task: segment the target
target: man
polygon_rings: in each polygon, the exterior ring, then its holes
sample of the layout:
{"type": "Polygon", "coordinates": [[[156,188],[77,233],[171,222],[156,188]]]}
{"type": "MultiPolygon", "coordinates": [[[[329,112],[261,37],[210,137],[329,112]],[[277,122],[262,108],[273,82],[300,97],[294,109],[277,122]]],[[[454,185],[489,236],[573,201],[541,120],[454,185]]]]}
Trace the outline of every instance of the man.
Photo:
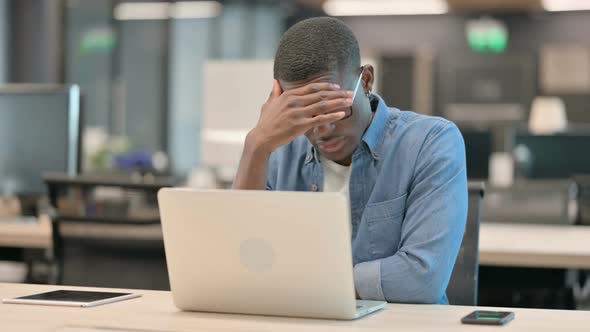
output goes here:
{"type": "Polygon", "coordinates": [[[374,68],[370,65],[361,66],[358,44],[354,35],[342,22],[333,18],[323,17],[303,21],[290,28],[282,37],[275,56],[273,89],[269,98],[262,108],[259,121],[247,136],[234,187],[240,189],[303,191],[341,191],[348,195],[351,209],[354,275],[357,298],[409,303],[449,303],[445,293],[463,236],[467,210],[467,189],[464,144],[457,126],[446,120],[388,108],[380,97],[371,93],[374,80],[374,68]]]}

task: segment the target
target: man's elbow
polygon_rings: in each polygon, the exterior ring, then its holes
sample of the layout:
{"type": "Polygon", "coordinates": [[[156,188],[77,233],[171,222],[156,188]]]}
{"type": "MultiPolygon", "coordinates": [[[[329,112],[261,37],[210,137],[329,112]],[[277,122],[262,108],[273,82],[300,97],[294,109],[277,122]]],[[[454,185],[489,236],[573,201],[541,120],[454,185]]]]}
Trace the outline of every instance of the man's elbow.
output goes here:
{"type": "Polygon", "coordinates": [[[405,290],[393,289],[384,293],[387,302],[421,304],[439,304],[443,298],[447,287],[448,282],[445,282],[446,278],[441,275],[441,271],[433,267],[425,267],[417,274],[412,277],[411,287],[405,287],[405,290]]]}
{"type": "Polygon", "coordinates": [[[439,277],[435,271],[426,271],[420,276],[421,284],[424,286],[420,289],[417,289],[415,296],[411,299],[412,303],[429,304],[436,304],[440,302],[444,295],[446,288],[446,283],[441,282],[439,277]]]}
{"type": "Polygon", "coordinates": [[[433,282],[425,288],[419,299],[417,303],[430,304],[439,304],[444,296],[446,289],[446,285],[442,285],[442,283],[437,282],[433,282]]]}

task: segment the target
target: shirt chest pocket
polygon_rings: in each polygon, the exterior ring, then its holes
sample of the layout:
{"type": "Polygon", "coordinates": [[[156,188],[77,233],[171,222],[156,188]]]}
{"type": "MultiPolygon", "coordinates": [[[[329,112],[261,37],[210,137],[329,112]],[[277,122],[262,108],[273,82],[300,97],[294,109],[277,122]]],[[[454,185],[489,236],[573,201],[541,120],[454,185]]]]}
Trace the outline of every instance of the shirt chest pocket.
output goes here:
{"type": "Polygon", "coordinates": [[[405,214],[406,198],[406,194],[394,199],[381,202],[367,204],[365,211],[363,216],[367,224],[370,250],[371,256],[375,259],[381,258],[393,255],[398,250],[400,242],[402,222],[405,214]]]}

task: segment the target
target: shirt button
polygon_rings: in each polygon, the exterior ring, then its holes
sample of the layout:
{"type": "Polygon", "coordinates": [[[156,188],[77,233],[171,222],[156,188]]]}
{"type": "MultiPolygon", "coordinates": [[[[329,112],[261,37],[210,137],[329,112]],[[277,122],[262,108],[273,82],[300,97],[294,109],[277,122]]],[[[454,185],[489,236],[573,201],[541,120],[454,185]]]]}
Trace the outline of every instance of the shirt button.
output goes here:
{"type": "Polygon", "coordinates": [[[317,184],[312,184],[311,189],[311,190],[315,192],[318,191],[318,187],[317,184]]]}
{"type": "Polygon", "coordinates": [[[307,154],[306,158],[305,159],[306,163],[307,162],[311,161],[312,157],[312,155],[311,154],[307,154]]]}
{"type": "Polygon", "coordinates": [[[379,159],[380,156],[379,153],[375,152],[374,154],[373,152],[373,155],[375,159],[379,159]]]}

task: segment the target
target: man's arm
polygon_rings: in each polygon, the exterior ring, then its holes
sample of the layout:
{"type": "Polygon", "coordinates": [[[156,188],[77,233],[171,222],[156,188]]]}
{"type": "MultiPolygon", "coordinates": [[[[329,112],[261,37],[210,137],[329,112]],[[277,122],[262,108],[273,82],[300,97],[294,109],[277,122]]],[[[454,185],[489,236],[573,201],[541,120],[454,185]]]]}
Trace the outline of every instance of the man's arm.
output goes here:
{"type": "Polygon", "coordinates": [[[235,180],[233,185],[234,189],[265,190],[268,170],[268,163],[270,156],[270,152],[264,149],[257,140],[254,134],[251,131],[247,136],[244,144],[244,148],[235,180]]]}
{"type": "Polygon", "coordinates": [[[386,300],[390,302],[413,303],[436,303],[445,293],[460,246],[464,232],[467,214],[467,186],[464,143],[459,130],[453,124],[446,124],[440,131],[431,133],[419,154],[414,177],[407,200],[406,216],[403,222],[400,247],[395,255],[381,259],[357,264],[354,269],[357,291],[363,299],[386,300]]]}
{"type": "Polygon", "coordinates": [[[234,189],[266,190],[266,179],[268,171],[268,162],[271,153],[279,147],[289,143],[309,130],[315,127],[331,123],[339,120],[346,116],[345,112],[336,110],[352,105],[352,92],[343,90],[337,85],[330,83],[312,83],[283,93],[279,81],[273,80],[273,90],[267,102],[263,105],[258,123],[249,133],[245,141],[244,148],[237,174],[233,185],[234,189]]]}

